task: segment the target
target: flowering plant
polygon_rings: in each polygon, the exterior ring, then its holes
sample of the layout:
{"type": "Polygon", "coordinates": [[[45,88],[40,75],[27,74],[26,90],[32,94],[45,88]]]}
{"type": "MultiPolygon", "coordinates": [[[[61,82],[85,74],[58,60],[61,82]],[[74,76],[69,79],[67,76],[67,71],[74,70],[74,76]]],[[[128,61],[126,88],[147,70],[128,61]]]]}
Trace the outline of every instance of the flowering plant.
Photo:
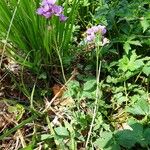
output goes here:
{"type": "Polygon", "coordinates": [[[62,57],[66,57],[69,53],[69,48],[72,37],[74,24],[78,10],[79,5],[78,0],[73,0],[71,4],[68,4],[68,0],[64,0],[63,2],[59,0],[38,0],[34,1],[28,0],[21,0],[17,5],[18,0],[14,0],[9,2],[9,3],[5,0],[0,0],[0,10],[1,8],[0,18],[1,38],[5,38],[6,36],[5,34],[8,29],[13,13],[14,7],[16,7],[16,13],[14,17],[13,24],[11,28],[8,41],[9,40],[12,46],[9,52],[12,58],[14,58],[18,63],[22,64],[28,68],[34,71],[32,72],[38,73],[40,68],[46,72],[46,74],[49,74],[49,68],[55,64],[59,64],[59,59],[55,59],[58,57],[58,51],[62,57]],[[63,15],[67,13],[67,16],[63,15]],[[66,11],[69,10],[69,13],[66,11]],[[65,23],[61,23],[65,21],[65,23]]]}
{"type": "Polygon", "coordinates": [[[63,7],[60,6],[55,4],[56,2],[56,0],[43,0],[40,7],[37,9],[37,14],[44,16],[46,18],[50,18],[54,15],[59,17],[60,21],[66,21],[67,19],[67,17],[63,15],[63,7]]]}
{"type": "MultiPolygon", "coordinates": [[[[90,28],[89,27],[85,33],[86,37],[85,38],[85,42],[87,43],[91,43],[95,42],[96,38],[97,36],[99,41],[100,39],[101,41],[101,44],[99,45],[103,46],[108,43],[109,43],[109,40],[103,36],[105,35],[107,31],[105,26],[99,25],[98,26],[94,26],[90,28]]],[[[99,44],[100,42],[100,41],[98,42],[99,44]]]]}

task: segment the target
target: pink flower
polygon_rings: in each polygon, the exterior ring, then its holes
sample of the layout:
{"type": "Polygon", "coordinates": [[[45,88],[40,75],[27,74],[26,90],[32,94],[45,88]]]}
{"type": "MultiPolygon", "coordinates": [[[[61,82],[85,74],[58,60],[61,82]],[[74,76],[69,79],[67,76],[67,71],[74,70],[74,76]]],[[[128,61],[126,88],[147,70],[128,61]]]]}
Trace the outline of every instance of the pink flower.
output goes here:
{"type": "MultiPolygon", "coordinates": [[[[99,26],[94,26],[90,28],[88,28],[86,32],[85,31],[86,35],[85,42],[93,42],[95,39],[97,34],[98,35],[103,36],[106,32],[106,27],[101,25],[97,25],[99,26]]],[[[104,37],[103,41],[104,39],[103,43],[106,43],[106,39],[104,37]]]]}

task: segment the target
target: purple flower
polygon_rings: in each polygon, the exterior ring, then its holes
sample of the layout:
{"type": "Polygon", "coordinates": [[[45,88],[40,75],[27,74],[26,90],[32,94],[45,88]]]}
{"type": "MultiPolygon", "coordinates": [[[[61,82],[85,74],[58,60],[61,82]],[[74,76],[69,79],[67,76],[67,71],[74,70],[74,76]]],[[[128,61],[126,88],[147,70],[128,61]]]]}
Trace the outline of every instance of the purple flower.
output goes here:
{"type": "Polygon", "coordinates": [[[62,21],[63,22],[67,20],[68,17],[67,17],[62,14],[61,13],[59,17],[60,21],[62,21]]]}
{"type": "Polygon", "coordinates": [[[48,4],[45,5],[41,8],[43,8],[43,12],[48,12],[50,8],[48,4]]]}
{"type": "Polygon", "coordinates": [[[56,0],[43,0],[41,4],[43,6],[47,4],[51,4],[49,5],[54,4],[56,3],[56,0]]]}
{"type": "MultiPolygon", "coordinates": [[[[105,26],[97,25],[99,26],[94,26],[90,28],[88,28],[86,32],[85,31],[86,35],[85,42],[93,42],[95,40],[96,36],[96,35],[100,35],[103,36],[106,32],[106,27],[105,26]]],[[[105,40],[104,43],[106,42],[105,40]]]]}
{"type": "Polygon", "coordinates": [[[95,39],[95,35],[93,34],[89,35],[87,35],[87,37],[85,39],[86,42],[91,42],[95,39]]]}
{"type": "Polygon", "coordinates": [[[50,18],[52,16],[51,12],[45,12],[47,13],[43,13],[43,16],[46,18],[50,18]]]}
{"type": "Polygon", "coordinates": [[[89,35],[93,33],[93,32],[92,28],[88,28],[90,29],[87,29],[86,33],[89,35]]]}
{"type": "Polygon", "coordinates": [[[94,33],[97,33],[99,30],[98,26],[94,26],[90,29],[92,29],[94,33]]]}
{"type": "Polygon", "coordinates": [[[52,10],[53,12],[56,16],[60,16],[63,11],[63,8],[61,6],[53,5],[52,10]]]}
{"type": "Polygon", "coordinates": [[[37,9],[37,14],[44,16],[46,18],[50,18],[54,15],[59,17],[60,21],[66,21],[67,19],[67,17],[63,15],[63,7],[60,6],[55,4],[56,0],[43,0],[41,4],[40,8],[37,9]]]}
{"type": "Polygon", "coordinates": [[[42,7],[41,7],[37,9],[37,14],[42,15],[44,12],[42,7]]]}

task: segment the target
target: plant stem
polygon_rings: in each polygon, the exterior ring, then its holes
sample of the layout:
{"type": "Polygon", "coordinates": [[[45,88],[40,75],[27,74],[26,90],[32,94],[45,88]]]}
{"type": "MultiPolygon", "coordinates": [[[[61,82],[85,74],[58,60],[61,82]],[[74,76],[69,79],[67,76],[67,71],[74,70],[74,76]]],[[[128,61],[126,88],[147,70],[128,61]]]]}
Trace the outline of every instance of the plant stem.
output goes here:
{"type": "Polygon", "coordinates": [[[58,54],[61,67],[63,77],[65,84],[66,82],[67,81],[65,76],[63,64],[62,59],[58,50],[58,54]]]}
{"type": "Polygon", "coordinates": [[[4,54],[6,48],[9,35],[12,25],[13,21],[17,11],[18,6],[20,2],[20,0],[18,0],[17,3],[16,7],[15,8],[10,22],[7,32],[5,41],[2,51],[0,62],[0,69],[2,64],[3,60],[4,54]]]}
{"type": "Polygon", "coordinates": [[[59,57],[60,65],[61,65],[61,69],[64,81],[66,84],[66,80],[67,81],[65,76],[63,64],[62,59],[60,52],[60,51],[56,42],[56,39],[55,41],[55,45],[58,57],[59,57]]]}
{"type": "MultiPolygon", "coordinates": [[[[128,104],[128,99],[127,86],[125,81],[124,83],[124,90],[126,98],[126,104],[125,108],[127,108],[128,104]]],[[[128,117],[127,116],[127,112],[125,110],[126,120],[128,117]]]]}
{"type": "MultiPolygon", "coordinates": [[[[96,92],[95,107],[94,108],[92,121],[90,127],[90,131],[89,129],[88,135],[85,146],[86,150],[88,146],[88,145],[91,135],[94,123],[96,116],[97,112],[96,114],[97,110],[97,106],[99,97],[98,95],[99,91],[99,81],[100,77],[101,65],[101,60],[99,64],[98,61],[99,63],[99,54],[98,56],[99,52],[97,52],[97,58],[96,65],[96,74],[97,78],[96,76],[97,84],[96,92]]],[[[96,50],[98,51],[100,49],[96,50]]]]}

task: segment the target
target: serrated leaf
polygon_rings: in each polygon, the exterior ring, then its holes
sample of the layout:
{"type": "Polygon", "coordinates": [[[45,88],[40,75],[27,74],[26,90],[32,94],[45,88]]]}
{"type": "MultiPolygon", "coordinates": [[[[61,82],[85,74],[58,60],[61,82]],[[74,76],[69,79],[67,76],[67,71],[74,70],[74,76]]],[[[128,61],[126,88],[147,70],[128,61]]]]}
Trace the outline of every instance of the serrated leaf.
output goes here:
{"type": "Polygon", "coordinates": [[[128,41],[128,43],[133,45],[142,46],[140,42],[141,41],[135,40],[137,41],[128,41]]]}
{"type": "Polygon", "coordinates": [[[129,43],[127,42],[125,42],[123,46],[124,49],[127,54],[129,53],[129,50],[131,50],[131,47],[129,43]]]}
{"type": "Polygon", "coordinates": [[[148,29],[149,26],[150,28],[150,25],[147,19],[145,18],[141,21],[140,22],[143,29],[143,33],[144,32],[148,29]]]}
{"type": "Polygon", "coordinates": [[[127,111],[135,115],[145,115],[145,112],[139,107],[141,106],[139,106],[132,108],[128,108],[127,111]]]}
{"type": "Polygon", "coordinates": [[[128,70],[128,65],[130,61],[129,61],[128,57],[124,55],[122,59],[119,60],[119,64],[117,65],[119,65],[119,69],[124,71],[124,72],[128,70]]]}
{"type": "Polygon", "coordinates": [[[130,107],[126,110],[129,112],[135,115],[145,115],[149,114],[149,105],[147,101],[143,100],[139,100],[133,107],[130,107]]]}
{"type": "Polygon", "coordinates": [[[134,62],[136,70],[137,69],[141,67],[144,66],[144,63],[142,59],[139,59],[134,62]]]}

